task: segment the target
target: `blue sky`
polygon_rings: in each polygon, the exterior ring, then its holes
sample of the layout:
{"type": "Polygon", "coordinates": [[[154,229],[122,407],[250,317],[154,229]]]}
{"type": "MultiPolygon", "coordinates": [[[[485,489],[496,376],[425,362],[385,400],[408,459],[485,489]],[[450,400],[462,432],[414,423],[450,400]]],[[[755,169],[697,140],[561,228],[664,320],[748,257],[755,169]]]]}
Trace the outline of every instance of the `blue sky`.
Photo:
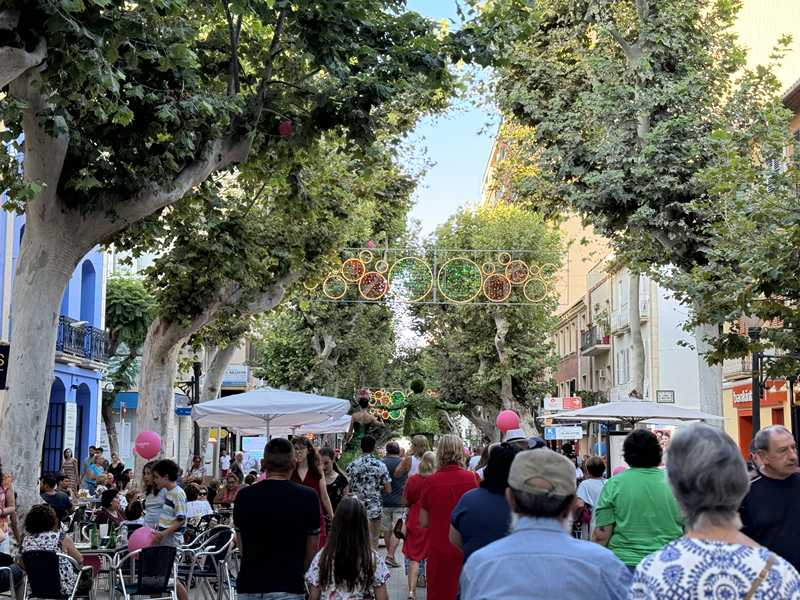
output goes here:
{"type": "MultiPolygon", "coordinates": [[[[481,183],[491,147],[493,127],[479,134],[491,116],[486,110],[467,106],[457,106],[446,115],[421,121],[412,138],[421,147],[427,147],[427,159],[434,163],[420,184],[415,196],[416,203],[410,217],[421,222],[423,235],[430,233],[463,205],[476,202],[480,197],[481,183]]],[[[437,20],[444,18],[454,20],[450,27],[456,27],[459,21],[454,0],[408,0],[407,5],[409,9],[437,20]]]]}

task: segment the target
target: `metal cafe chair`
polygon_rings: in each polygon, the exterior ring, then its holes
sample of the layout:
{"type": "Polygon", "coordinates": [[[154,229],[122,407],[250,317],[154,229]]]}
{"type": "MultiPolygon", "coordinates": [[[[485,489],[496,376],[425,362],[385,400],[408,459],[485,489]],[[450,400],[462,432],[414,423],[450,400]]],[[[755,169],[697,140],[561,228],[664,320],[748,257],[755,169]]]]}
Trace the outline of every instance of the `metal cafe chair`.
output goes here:
{"type": "Polygon", "coordinates": [[[229,600],[233,600],[234,594],[228,560],[235,540],[234,531],[228,526],[216,526],[199,537],[200,543],[182,547],[181,552],[186,563],[178,566],[178,576],[186,581],[186,588],[190,590],[194,582],[203,586],[203,596],[216,596],[217,600],[222,600],[225,591],[229,600]],[[217,586],[215,595],[213,586],[217,586]]]}
{"type": "Polygon", "coordinates": [[[177,600],[175,587],[176,577],[175,561],[177,548],[169,546],[153,546],[121,555],[114,560],[113,571],[118,578],[118,582],[113,588],[121,594],[125,600],[138,596],[147,596],[151,598],[177,600]],[[129,567],[131,581],[126,582],[123,570],[127,563],[129,567]]]}
{"type": "Polygon", "coordinates": [[[26,573],[24,598],[33,598],[45,600],[73,600],[80,597],[85,597],[94,600],[93,585],[87,593],[80,593],[79,588],[81,580],[86,577],[91,577],[91,567],[82,567],[71,557],[66,554],[43,550],[25,551],[22,558],[26,573]],[[77,572],[76,580],[70,595],[64,595],[61,590],[61,578],[59,568],[60,558],[66,558],[77,572]]]}

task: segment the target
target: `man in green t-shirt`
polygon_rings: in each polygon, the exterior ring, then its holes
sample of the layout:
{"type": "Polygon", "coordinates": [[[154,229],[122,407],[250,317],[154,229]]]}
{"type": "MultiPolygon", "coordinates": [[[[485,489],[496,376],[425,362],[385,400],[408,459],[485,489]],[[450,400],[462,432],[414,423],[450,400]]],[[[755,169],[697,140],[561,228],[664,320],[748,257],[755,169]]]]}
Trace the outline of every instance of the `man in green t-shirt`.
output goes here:
{"type": "Polygon", "coordinates": [[[594,510],[596,525],[592,538],[596,542],[608,547],[629,568],[634,569],[642,559],[683,534],[682,514],[667,481],[666,474],[659,466],[662,458],[662,449],[656,436],[647,429],[636,429],[626,437],[623,447],[624,458],[630,468],[611,478],[604,487],[594,510]]]}

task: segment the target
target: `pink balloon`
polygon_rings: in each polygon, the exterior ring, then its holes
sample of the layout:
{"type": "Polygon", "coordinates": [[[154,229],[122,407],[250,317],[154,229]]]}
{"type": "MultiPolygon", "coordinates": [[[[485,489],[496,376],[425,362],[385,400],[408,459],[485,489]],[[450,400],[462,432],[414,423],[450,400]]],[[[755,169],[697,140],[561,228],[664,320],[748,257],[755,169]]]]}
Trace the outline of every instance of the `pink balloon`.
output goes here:
{"type": "Polygon", "coordinates": [[[506,432],[509,430],[519,428],[519,416],[514,411],[506,409],[497,414],[496,425],[501,432],[506,432]]]}
{"type": "Polygon", "coordinates": [[[148,547],[152,544],[156,532],[151,528],[142,526],[135,530],[128,538],[128,551],[131,552],[148,547]]]}
{"type": "Polygon", "coordinates": [[[161,442],[160,437],[157,433],[150,431],[145,431],[138,434],[135,440],[135,452],[145,459],[152,459],[158,454],[161,448],[161,442]]]}

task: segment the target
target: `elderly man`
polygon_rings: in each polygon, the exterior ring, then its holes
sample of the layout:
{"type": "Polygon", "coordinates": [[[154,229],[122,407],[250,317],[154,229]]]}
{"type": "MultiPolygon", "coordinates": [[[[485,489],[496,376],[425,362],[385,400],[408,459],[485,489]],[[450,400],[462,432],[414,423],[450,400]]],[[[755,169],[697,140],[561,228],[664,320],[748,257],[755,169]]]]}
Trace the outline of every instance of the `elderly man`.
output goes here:
{"type": "Polygon", "coordinates": [[[517,521],[509,535],[473,553],[466,563],[461,575],[461,600],[528,600],[533,597],[542,598],[591,598],[595,600],[613,600],[626,598],[631,574],[612,552],[598,545],[576,539],[570,536],[570,516],[575,509],[576,485],[573,464],[569,459],[545,448],[521,452],[515,457],[510,470],[506,498],[517,521]]]}
{"type": "Polygon", "coordinates": [[[790,562],[796,569],[800,569],[800,478],[798,472],[798,456],[794,438],[789,430],[779,424],[759,430],[753,441],[753,445],[761,473],[752,480],[749,492],[744,499],[740,511],[744,534],[790,562]]]}

